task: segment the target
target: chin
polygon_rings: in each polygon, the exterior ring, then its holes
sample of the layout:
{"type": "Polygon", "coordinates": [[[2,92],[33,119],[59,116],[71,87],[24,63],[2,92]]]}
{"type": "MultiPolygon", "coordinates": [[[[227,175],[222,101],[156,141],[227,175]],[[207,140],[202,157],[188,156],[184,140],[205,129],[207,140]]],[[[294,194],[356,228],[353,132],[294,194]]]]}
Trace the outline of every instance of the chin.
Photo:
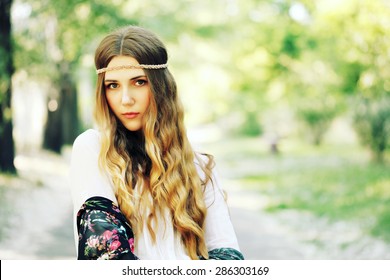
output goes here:
{"type": "Polygon", "coordinates": [[[126,129],[130,131],[135,132],[142,130],[142,127],[140,126],[125,126],[126,129]]]}

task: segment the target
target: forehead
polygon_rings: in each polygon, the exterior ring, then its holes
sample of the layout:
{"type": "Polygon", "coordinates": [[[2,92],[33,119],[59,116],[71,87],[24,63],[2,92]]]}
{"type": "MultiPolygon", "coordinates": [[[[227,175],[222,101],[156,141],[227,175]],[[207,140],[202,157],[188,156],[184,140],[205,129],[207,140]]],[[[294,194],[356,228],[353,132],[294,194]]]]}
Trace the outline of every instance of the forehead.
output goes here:
{"type": "MultiPolygon", "coordinates": [[[[105,74],[105,80],[129,79],[130,79],[137,76],[142,76],[146,74],[142,68],[134,68],[132,69],[124,69],[107,71],[105,74]]],[[[111,60],[107,66],[108,67],[113,67],[127,65],[139,65],[138,61],[134,58],[129,56],[116,56],[111,60]]]]}

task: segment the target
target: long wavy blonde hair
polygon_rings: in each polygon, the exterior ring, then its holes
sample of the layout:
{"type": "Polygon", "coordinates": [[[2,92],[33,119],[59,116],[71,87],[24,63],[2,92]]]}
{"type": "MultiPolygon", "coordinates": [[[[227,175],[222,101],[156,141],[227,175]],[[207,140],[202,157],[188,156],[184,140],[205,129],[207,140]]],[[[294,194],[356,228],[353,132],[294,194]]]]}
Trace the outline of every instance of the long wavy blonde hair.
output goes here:
{"type": "MultiPolygon", "coordinates": [[[[115,187],[116,195],[120,208],[131,224],[135,234],[142,234],[145,219],[149,231],[155,243],[156,235],[153,227],[158,223],[156,214],[170,213],[175,232],[179,234],[189,256],[193,259],[198,259],[199,255],[208,258],[204,235],[204,225],[207,209],[203,197],[205,187],[211,179],[211,170],[214,163],[212,157],[207,154],[208,160],[202,160],[198,154],[194,152],[187,138],[183,120],[184,116],[184,111],[177,94],[177,89],[175,81],[169,70],[167,68],[155,70],[144,69],[150,85],[151,93],[150,104],[143,120],[143,126],[141,131],[133,132],[126,130],[111,111],[108,105],[105,93],[104,80],[104,73],[98,75],[96,94],[95,119],[102,134],[99,161],[100,168],[109,174],[115,187]],[[203,170],[202,179],[197,171],[196,163],[203,170]],[[148,209],[149,216],[144,217],[145,208],[148,209]]],[[[168,58],[166,49],[162,42],[152,33],[144,28],[133,26],[129,26],[113,32],[102,40],[95,53],[95,61],[96,69],[106,67],[112,58],[119,55],[131,56],[141,64],[163,64],[167,63],[168,58]]]]}

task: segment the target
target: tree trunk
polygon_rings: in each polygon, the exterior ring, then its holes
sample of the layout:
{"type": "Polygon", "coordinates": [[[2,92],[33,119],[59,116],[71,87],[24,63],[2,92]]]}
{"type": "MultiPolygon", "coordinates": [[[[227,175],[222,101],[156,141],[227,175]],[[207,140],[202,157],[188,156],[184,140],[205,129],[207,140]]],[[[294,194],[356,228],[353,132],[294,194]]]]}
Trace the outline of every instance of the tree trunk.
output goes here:
{"type": "Polygon", "coordinates": [[[12,76],[14,72],[11,31],[11,15],[10,15],[12,0],[0,0],[0,77],[0,105],[1,109],[0,116],[0,170],[6,172],[15,173],[16,171],[13,163],[15,154],[13,138],[12,108],[11,107],[12,83],[12,76]]]}
{"type": "Polygon", "coordinates": [[[45,127],[44,136],[43,148],[57,153],[61,153],[61,148],[63,144],[62,141],[62,124],[61,120],[62,112],[62,99],[60,93],[59,96],[55,98],[49,96],[49,100],[48,98],[47,102],[48,113],[47,118],[47,122],[45,127]]]}
{"type": "Polygon", "coordinates": [[[62,138],[63,136],[63,144],[68,145],[72,145],[79,132],[79,124],[78,109],[77,88],[73,78],[71,74],[71,68],[69,63],[64,63],[61,68],[61,93],[63,104],[63,115],[62,119],[63,131],[62,138]]]}
{"type": "Polygon", "coordinates": [[[63,145],[72,145],[79,132],[78,106],[77,97],[77,90],[70,71],[70,64],[67,62],[62,62],[59,66],[60,78],[58,83],[59,91],[59,95],[57,99],[52,101],[56,102],[57,108],[54,110],[48,106],[48,120],[45,131],[44,144],[44,148],[55,152],[60,153],[63,145]]]}

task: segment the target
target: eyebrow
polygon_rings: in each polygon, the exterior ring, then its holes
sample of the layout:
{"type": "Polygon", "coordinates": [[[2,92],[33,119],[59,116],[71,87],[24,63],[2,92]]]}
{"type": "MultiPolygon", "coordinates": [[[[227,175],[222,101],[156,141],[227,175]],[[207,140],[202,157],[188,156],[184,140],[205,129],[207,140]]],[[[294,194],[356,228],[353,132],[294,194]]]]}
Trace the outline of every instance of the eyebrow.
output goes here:
{"type": "MultiPolygon", "coordinates": [[[[147,76],[145,75],[141,75],[134,77],[130,79],[131,81],[141,78],[147,78],[147,76]]],[[[106,83],[116,82],[119,80],[112,79],[108,79],[103,82],[106,83]]]]}

